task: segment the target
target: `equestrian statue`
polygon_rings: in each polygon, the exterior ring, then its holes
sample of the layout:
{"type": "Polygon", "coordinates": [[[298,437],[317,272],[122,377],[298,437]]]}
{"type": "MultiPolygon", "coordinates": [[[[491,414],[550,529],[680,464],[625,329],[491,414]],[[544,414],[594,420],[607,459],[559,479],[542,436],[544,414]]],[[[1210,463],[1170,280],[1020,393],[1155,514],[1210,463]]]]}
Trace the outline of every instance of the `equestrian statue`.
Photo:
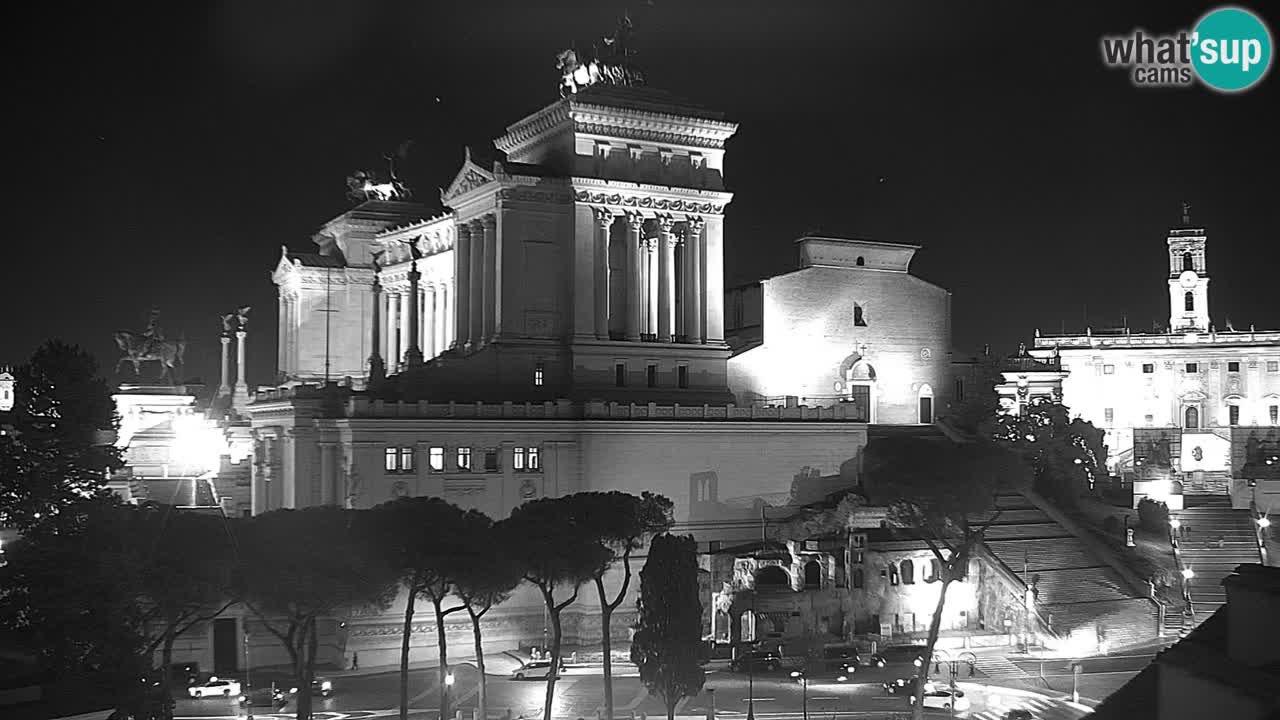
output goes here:
{"type": "Polygon", "coordinates": [[[125,363],[132,363],[135,375],[141,377],[140,367],[143,362],[158,362],[161,366],[160,380],[167,380],[171,384],[175,384],[174,371],[175,365],[182,363],[186,344],[185,339],[166,340],[158,324],[159,312],[157,308],[151,308],[147,328],[144,332],[126,330],[118,331],[113,334],[114,340],[124,355],[118,362],[116,368],[117,374],[125,363]]]}

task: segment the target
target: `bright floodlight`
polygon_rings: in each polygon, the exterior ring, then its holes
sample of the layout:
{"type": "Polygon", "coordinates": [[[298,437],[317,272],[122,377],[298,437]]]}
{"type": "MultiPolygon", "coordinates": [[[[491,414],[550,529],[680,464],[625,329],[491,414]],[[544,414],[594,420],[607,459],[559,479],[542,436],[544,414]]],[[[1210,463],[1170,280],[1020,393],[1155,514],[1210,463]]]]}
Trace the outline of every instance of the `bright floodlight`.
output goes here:
{"type": "Polygon", "coordinates": [[[451,672],[446,674],[445,679],[445,684],[449,686],[453,686],[455,679],[454,674],[451,672]]]}
{"type": "Polygon", "coordinates": [[[1182,569],[1181,573],[1184,578],[1188,580],[1193,578],[1195,575],[1194,571],[1189,567],[1182,569]]]}
{"type": "Polygon", "coordinates": [[[793,678],[797,678],[801,676],[801,672],[797,671],[792,671],[789,675],[793,678]]]}
{"type": "Polygon", "coordinates": [[[1264,529],[1270,526],[1271,523],[1268,517],[1261,517],[1256,520],[1259,527],[1264,529]]]}
{"type": "Polygon", "coordinates": [[[1170,526],[1174,529],[1178,529],[1181,525],[1180,521],[1176,518],[1172,518],[1169,522],[1170,526]]]}

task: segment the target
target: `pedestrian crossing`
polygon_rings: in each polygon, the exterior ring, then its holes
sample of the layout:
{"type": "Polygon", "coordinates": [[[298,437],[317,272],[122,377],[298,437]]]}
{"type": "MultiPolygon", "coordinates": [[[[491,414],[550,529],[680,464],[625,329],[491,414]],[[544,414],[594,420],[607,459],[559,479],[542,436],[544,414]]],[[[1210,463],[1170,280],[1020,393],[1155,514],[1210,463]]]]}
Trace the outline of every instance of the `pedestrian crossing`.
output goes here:
{"type": "Polygon", "coordinates": [[[976,669],[988,678],[1007,679],[1012,678],[1016,679],[1030,677],[1026,672],[1002,655],[992,655],[990,656],[979,656],[975,663],[976,669]]]}
{"type": "Polygon", "coordinates": [[[1011,700],[1008,704],[995,708],[971,712],[968,717],[972,720],[1003,720],[1009,711],[1015,709],[1026,709],[1031,711],[1032,717],[1038,720],[1075,720],[1084,717],[1086,713],[1067,704],[1053,701],[1047,698],[1019,697],[1011,700]]]}

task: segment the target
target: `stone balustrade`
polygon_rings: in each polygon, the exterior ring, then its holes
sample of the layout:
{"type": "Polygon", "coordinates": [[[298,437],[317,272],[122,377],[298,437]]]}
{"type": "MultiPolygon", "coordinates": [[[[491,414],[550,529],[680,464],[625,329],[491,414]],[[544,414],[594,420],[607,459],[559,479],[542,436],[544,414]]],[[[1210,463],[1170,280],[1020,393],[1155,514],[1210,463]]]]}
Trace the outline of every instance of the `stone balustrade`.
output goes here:
{"type": "Polygon", "coordinates": [[[442,419],[547,419],[574,420],[656,420],[679,421],[827,421],[858,422],[853,407],[842,406],[824,407],[741,407],[731,404],[723,406],[699,405],[620,404],[615,402],[593,401],[577,403],[564,399],[539,403],[473,403],[387,402],[356,396],[347,401],[347,416],[355,417],[442,419]]]}

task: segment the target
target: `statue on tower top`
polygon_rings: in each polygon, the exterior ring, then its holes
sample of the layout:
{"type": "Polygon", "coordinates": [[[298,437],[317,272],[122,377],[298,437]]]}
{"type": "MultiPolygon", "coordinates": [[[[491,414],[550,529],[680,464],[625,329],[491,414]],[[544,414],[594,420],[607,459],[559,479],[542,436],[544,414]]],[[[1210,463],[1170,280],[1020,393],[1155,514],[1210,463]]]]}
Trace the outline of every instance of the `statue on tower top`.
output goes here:
{"type": "Polygon", "coordinates": [[[1190,210],[1192,206],[1189,202],[1181,202],[1182,214],[1182,222],[1185,226],[1190,224],[1190,210]]]}
{"type": "Polygon", "coordinates": [[[593,44],[590,58],[584,51],[573,48],[564,49],[557,56],[557,67],[561,73],[561,97],[567,97],[593,85],[637,86],[645,84],[643,72],[628,63],[627,59],[636,54],[632,46],[634,26],[628,14],[624,13],[611,37],[603,37],[593,44]]]}

